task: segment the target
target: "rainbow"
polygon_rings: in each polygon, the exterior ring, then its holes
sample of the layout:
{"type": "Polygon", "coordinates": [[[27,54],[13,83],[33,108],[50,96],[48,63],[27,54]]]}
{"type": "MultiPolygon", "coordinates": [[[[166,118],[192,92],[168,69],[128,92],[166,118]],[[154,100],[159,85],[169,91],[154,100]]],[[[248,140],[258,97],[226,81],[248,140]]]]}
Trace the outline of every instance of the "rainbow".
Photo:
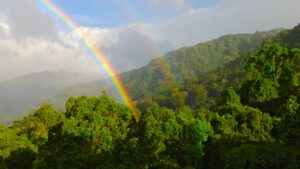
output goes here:
{"type": "Polygon", "coordinates": [[[96,59],[104,68],[107,72],[111,78],[121,96],[125,103],[133,113],[133,114],[136,121],[137,123],[139,119],[139,113],[136,107],[127,91],[124,86],[120,78],[115,71],[112,66],[106,58],[102,51],[91,41],[85,33],[81,31],[75,22],[61,9],[51,0],[40,0],[40,2],[63,21],[69,28],[75,32],[81,37],[84,44],[92,51],[94,59],[96,59]]]}

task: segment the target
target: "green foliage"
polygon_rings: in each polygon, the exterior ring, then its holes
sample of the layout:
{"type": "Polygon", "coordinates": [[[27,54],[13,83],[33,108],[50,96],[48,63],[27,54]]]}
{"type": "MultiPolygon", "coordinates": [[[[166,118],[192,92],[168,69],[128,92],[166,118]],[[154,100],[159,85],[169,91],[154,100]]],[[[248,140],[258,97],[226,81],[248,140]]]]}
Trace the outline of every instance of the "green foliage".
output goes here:
{"type": "Polygon", "coordinates": [[[224,168],[229,169],[238,169],[242,168],[255,169],[259,168],[262,169],[283,169],[281,168],[290,169],[295,169],[300,167],[299,156],[300,156],[299,152],[289,149],[282,147],[282,145],[260,145],[244,144],[240,146],[235,148],[234,148],[228,152],[224,158],[225,164],[224,168]]]}
{"type": "Polygon", "coordinates": [[[272,46],[267,46],[258,52],[256,56],[253,56],[249,58],[246,68],[249,78],[249,79],[243,87],[244,92],[247,92],[245,98],[246,103],[253,105],[257,105],[259,103],[265,102],[279,97],[279,84],[278,80],[280,75],[282,71],[281,64],[282,66],[283,59],[288,53],[287,49],[283,48],[278,45],[270,45],[272,46]]]}
{"type": "Polygon", "coordinates": [[[235,91],[233,88],[229,88],[227,89],[221,93],[221,95],[217,100],[217,104],[221,105],[223,104],[227,105],[236,104],[240,104],[240,97],[235,91]]]}
{"type": "Polygon", "coordinates": [[[282,119],[286,121],[287,123],[295,119],[295,117],[300,110],[300,104],[296,101],[298,100],[296,96],[291,95],[287,100],[285,104],[284,105],[283,104],[280,112],[281,113],[277,115],[283,118],[282,119]]]}
{"type": "Polygon", "coordinates": [[[274,38],[274,41],[280,42],[281,43],[292,48],[300,48],[300,24],[299,24],[292,29],[293,30],[285,31],[281,32],[279,35],[274,38]]]}
{"type": "Polygon", "coordinates": [[[30,141],[36,145],[41,145],[48,141],[48,132],[50,128],[59,123],[64,119],[64,114],[54,109],[51,105],[47,104],[44,104],[37,110],[31,114],[30,114],[23,119],[19,121],[17,121],[13,124],[12,128],[18,135],[22,135],[29,139],[30,141]]]}
{"type": "Polygon", "coordinates": [[[234,138],[239,138],[240,141],[267,141],[272,140],[270,134],[269,134],[273,127],[273,121],[272,117],[268,114],[263,113],[259,110],[247,106],[231,104],[229,105],[221,106],[216,110],[221,113],[214,115],[216,116],[212,119],[212,123],[214,127],[215,134],[220,134],[221,137],[226,139],[227,138],[231,139],[234,138]]]}
{"type": "Polygon", "coordinates": [[[242,92],[243,102],[251,105],[258,106],[263,103],[272,101],[276,99],[281,95],[284,96],[288,96],[294,92],[299,85],[298,83],[299,79],[298,75],[299,69],[297,63],[299,62],[300,50],[296,49],[290,49],[283,47],[278,44],[273,44],[264,46],[257,54],[249,58],[246,69],[248,76],[248,80],[244,84],[242,88],[242,92]]]}
{"type": "Polygon", "coordinates": [[[204,151],[205,146],[204,144],[208,139],[210,132],[212,131],[211,124],[208,122],[200,120],[197,120],[195,125],[194,127],[196,138],[196,144],[194,150],[196,156],[200,157],[204,155],[205,154],[204,151]]]}
{"type": "Polygon", "coordinates": [[[141,131],[142,135],[140,135],[140,143],[142,146],[144,151],[148,152],[145,158],[148,159],[146,166],[153,168],[180,168],[186,166],[194,165],[198,164],[201,159],[204,147],[205,146],[201,144],[206,141],[207,133],[210,128],[204,125],[208,125],[195,120],[192,115],[181,112],[176,112],[169,109],[159,107],[154,105],[154,106],[150,108],[141,116],[141,120],[139,124],[141,131]]]}
{"type": "Polygon", "coordinates": [[[31,168],[33,162],[35,158],[35,154],[37,150],[36,146],[31,143],[27,138],[23,136],[19,136],[12,130],[11,129],[0,126],[0,168],[7,169],[23,169],[21,168],[27,169],[31,168]]]}
{"type": "Polygon", "coordinates": [[[199,84],[201,85],[195,85],[189,88],[187,101],[189,105],[190,105],[194,108],[200,108],[206,106],[208,101],[208,92],[205,87],[206,86],[199,84]]]}
{"type": "Polygon", "coordinates": [[[71,98],[67,103],[66,119],[62,123],[58,124],[53,128],[50,131],[49,141],[45,145],[41,147],[41,150],[45,155],[38,159],[38,168],[83,168],[95,166],[98,166],[106,161],[98,160],[103,155],[112,153],[117,143],[118,142],[126,139],[129,130],[128,126],[132,123],[132,112],[126,107],[104,96],[100,98],[95,98],[81,97],[77,99],[71,98]]]}

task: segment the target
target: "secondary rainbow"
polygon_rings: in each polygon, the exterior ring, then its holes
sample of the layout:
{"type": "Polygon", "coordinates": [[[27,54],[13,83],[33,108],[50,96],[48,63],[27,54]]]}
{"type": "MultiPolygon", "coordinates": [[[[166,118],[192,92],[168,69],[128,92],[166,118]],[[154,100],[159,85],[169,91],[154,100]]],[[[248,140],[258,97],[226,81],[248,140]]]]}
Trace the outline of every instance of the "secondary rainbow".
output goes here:
{"type": "Polygon", "coordinates": [[[131,98],[124,86],[120,78],[115,71],[112,66],[106,58],[102,51],[89,39],[87,35],[79,29],[78,28],[77,24],[59,7],[53,2],[50,0],[40,0],[41,3],[57,16],[71,29],[79,35],[84,43],[92,52],[95,58],[104,68],[107,72],[111,78],[121,96],[125,103],[131,110],[132,111],[136,121],[138,122],[139,118],[139,114],[138,111],[131,98]]]}

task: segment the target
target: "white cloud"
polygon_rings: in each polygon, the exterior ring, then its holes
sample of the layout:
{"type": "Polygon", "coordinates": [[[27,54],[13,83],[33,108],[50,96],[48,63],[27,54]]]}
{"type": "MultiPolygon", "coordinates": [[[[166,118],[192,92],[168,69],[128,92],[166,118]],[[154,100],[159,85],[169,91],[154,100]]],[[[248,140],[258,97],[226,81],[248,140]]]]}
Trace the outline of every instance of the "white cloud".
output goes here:
{"type": "Polygon", "coordinates": [[[90,40],[97,44],[101,44],[101,46],[110,46],[118,41],[119,35],[119,33],[125,28],[97,28],[81,27],[80,30],[84,35],[88,36],[89,40],[90,40]]]}
{"type": "Polygon", "coordinates": [[[9,36],[11,32],[10,33],[11,28],[10,30],[9,24],[8,26],[7,24],[2,22],[2,24],[0,21],[0,37],[3,36],[9,36]]]}
{"type": "Polygon", "coordinates": [[[221,0],[210,7],[197,9],[191,9],[184,14],[158,22],[151,24],[145,24],[143,25],[151,37],[155,37],[155,39],[163,39],[171,42],[173,46],[177,48],[180,47],[190,45],[201,42],[230,33],[235,33],[254,32],[260,30],[266,30],[285,27],[290,28],[294,26],[300,22],[300,0],[290,0],[286,1],[278,0],[221,0]]]}
{"type": "Polygon", "coordinates": [[[33,37],[22,38],[22,40],[9,37],[5,39],[0,39],[0,55],[1,59],[0,66],[0,76],[2,80],[7,79],[25,74],[34,72],[38,72],[46,70],[62,70],[60,69],[76,72],[81,72],[90,73],[99,72],[99,74],[105,75],[103,71],[99,65],[97,65],[85,48],[79,46],[75,47],[57,40],[51,40],[39,38],[31,38],[33,37]]]}

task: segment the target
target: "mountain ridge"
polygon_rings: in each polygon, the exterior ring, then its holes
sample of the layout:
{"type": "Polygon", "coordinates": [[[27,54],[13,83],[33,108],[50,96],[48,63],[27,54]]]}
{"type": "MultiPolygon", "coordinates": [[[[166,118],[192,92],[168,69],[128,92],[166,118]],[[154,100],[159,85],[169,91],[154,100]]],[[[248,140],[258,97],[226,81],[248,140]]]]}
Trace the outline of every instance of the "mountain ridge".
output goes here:
{"type": "MultiPolygon", "coordinates": [[[[3,123],[4,116],[18,116],[27,113],[46,101],[49,96],[50,95],[59,91],[67,87],[69,87],[82,82],[92,81],[92,78],[88,77],[81,73],[75,73],[64,71],[58,70],[60,71],[44,71],[25,75],[14,78],[6,81],[0,82],[0,114],[3,118],[0,119],[3,123]]],[[[4,117],[9,119],[11,117],[4,117]]]]}
{"type": "MultiPolygon", "coordinates": [[[[181,85],[189,77],[195,77],[199,78],[205,74],[217,68],[221,65],[229,62],[239,57],[243,53],[251,50],[258,46],[267,39],[273,37],[284,29],[273,29],[275,30],[252,33],[225,35],[207,42],[203,42],[190,47],[184,47],[168,53],[162,57],[154,59],[146,66],[119,74],[124,85],[134,100],[140,99],[148,95],[150,96],[155,95],[166,88],[171,88],[175,85],[181,85]]],[[[0,83],[0,96],[2,96],[2,100],[0,100],[0,113],[5,114],[24,114],[34,109],[41,104],[45,102],[49,102],[55,105],[59,108],[64,108],[64,103],[71,96],[79,96],[83,95],[96,96],[103,94],[103,92],[121,102],[122,98],[120,97],[116,88],[110,79],[105,79],[89,82],[86,80],[81,81],[77,78],[70,83],[66,79],[66,82],[59,84],[55,82],[57,80],[50,80],[51,76],[46,74],[50,71],[35,73],[31,75],[40,77],[42,79],[46,76],[47,78],[43,80],[37,80],[34,84],[44,84],[46,88],[41,88],[36,85],[30,88],[26,88],[26,81],[30,85],[30,81],[26,80],[26,76],[19,77],[0,83]],[[1,91],[1,84],[7,84],[12,83],[17,89],[12,89],[20,93],[24,92],[24,97],[20,97],[6,93],[7,89],[1,91]],[[38,91],[37,97],[33,97],[31,91],[38,91]],[[2,109],[10,104],[13,110],[8,109],[2,109]],[[11,104],[16,102],[22,106],[12,106],[11,104]],[[9,99],[4,95],[12,95],[9,99]],[[29,102],[35,99],[34,104],[29,102]],[[63,85],[68,82],[70,85],[63,85]]],[[[62,75],[62,72],[56,70],[56,73],[62,75]]],[[[68,72],[65,79],[69,78],[68,72]]]]}
{"type": "MultiPolygon", "coordinates": [[[[147,95],[156,92],[161,89],[155,89],[163,83],[167,82],[183,83],[184,79],[183,77],[192,76],[201,76],[208,72],[213,70],[225,63],[228,63],[236,58],[240,57],[241,53],[246,53],[254,49],[269,38],[270,38],[276,35],[285,29],[271,29],[273,30],[251,33],[233,34],[225,35],[207,42],[203,42],[189,47],[185,47],[169,52],[163,56],[152,60],[146,66],[126,72],[120,74],[120,77],[125,87],[133,98],[134,99],[139,99],[147,95]],[[201,51],[210,51],[207,53],[211,53],[214,55],[207,54],[203,55],[201,51]],[[221,50],[216,55],[216,48],[221,50]],[[214,58],[207,62],[206,58],[214,58]],[[173,70],[168,72],[164,69],[168,69],[173,70]],[[141,91],[150,91],[145,94],[141,91]],[[223,46],[227,43],[228,48],[223,46]],[[193,62],[193,66],[188,65],[193,62]],[[196,52],[201,54],[192,54],[196,52]],[[162,80],[161,77],[167,78],[162,80]],[[236,51],[231,51],[232,48],[236,51]],[[205,65],[202,67],[198,65],[205,65]],[[193,58],[196,62],[192,60],[193,58]],[[212,62],[217,62],[213,64],[212,62]]],[[[98,96],[102,91],[106,91],[111,94],[112,97],[120,101],[122,101],[116,90],[112,85],[109,89],[106,84],[105,87],[101,87],[103,83],[108,84],[109,79],[105,80],[100,80],[89,83],[81,84],[77,85],[76,89],[72,88],[65,89],[59,92],[64,93],[64,99],[60,101],[55,101],[57,106],[57,102],[63,103],[71,96],[89,95],[98,96]],[[84,88],[83,92],[79,91],[80,88],[84,88]]],[[[53,103],[53,100],[62,99],[56,96],[52,97],[50,102],[53,103]]]]}

